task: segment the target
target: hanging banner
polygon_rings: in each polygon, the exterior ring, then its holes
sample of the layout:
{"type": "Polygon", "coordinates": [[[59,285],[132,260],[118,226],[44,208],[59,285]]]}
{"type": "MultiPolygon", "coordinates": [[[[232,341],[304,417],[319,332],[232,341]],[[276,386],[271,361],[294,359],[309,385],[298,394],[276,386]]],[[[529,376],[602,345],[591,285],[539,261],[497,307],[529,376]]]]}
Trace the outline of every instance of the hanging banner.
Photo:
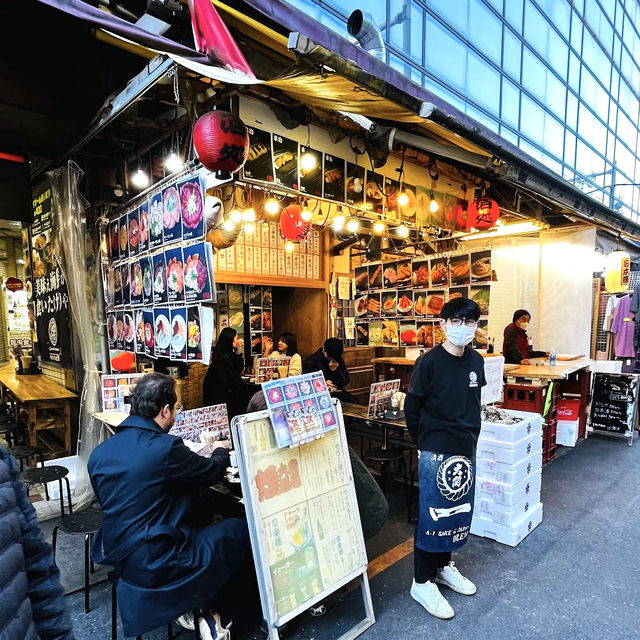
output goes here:
{"type": "Polygon", "coordinates": [[[35,318],[39,352],[42,360],[56,363],[68,368],[72,366],[71,334],[70,325],[70,308],[67,285],[63,270],[51,244],[52,214],[51,190],[48,183],[43,183],[34,193],[33,201],[34,219],[31,236],[31,262],[35,318]]]}

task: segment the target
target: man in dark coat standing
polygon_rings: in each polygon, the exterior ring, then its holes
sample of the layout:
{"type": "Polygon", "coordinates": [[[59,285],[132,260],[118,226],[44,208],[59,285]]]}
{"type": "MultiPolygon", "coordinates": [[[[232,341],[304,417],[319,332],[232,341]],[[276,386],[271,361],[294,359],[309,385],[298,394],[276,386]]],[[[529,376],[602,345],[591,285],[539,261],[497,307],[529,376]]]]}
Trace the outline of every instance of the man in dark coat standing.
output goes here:
{"type": "Polygon", "coordinates": [[[72,629],[51,547],[43,538],[34,509],[29,501],[25,488],[19,477],[15,461],[4,448],[0,446],[0,638],[8,640],[74,640],[72,629]]]}
{"type": "Polygon", "coordinates": [[[208,487],[220,481],[229,465],[228,444],[218,443],[209,460],[191,452],[178,437],[168,434],[179,410],[173,379],[163,374],[154,373],[141,378],[131,395],[131,413],[113,437],[98,446],[91,455],[88,466],[93,488],[104,513],[104,522],[94,541],[92,554],[95,562],[114,566],[119,572],[118,599],[125,637],[142,634],[196,608],[204,610],[198,625],[204,640],[226,638],[229,632],[210,611],[215,599],[237,572],[246,570],[250,556],[249,534],[245,520],[230,518],[214,524],[208,524],[213,514],[203,496],[208,487]]]}

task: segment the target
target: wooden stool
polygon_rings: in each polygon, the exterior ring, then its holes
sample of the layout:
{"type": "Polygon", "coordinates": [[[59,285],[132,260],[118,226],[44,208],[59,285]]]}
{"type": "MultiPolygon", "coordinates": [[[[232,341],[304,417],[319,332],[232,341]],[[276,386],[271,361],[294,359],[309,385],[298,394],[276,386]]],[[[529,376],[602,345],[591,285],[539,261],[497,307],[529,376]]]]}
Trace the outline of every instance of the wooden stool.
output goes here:
{"type": "Polygon", "coordinates": [[[93,563],[90,558],[90,544],[94,534],[99,530],[103,520],[103,515],[101,509],[89,508],[84,511],[63,515],[59,524],[54,527],[52,534],[53,557],[55,562],[58,531],[66,534],[75,535],[84,535],[84,591],[85,613],[89,613],[90,609],[89,604],[89,572],[94,573],[94,568],[93,563]]]}
{"type": "Polygon", "coordinates": [[[69,505],[69,513],[72,514],[73,512],[68,476],[69,470],[65,467],[58,465],[38,468],[29,468],[21,473],[21,479],[25,484],[28,494],[30,486],[36,484],[44,484],[46,490],[46,484],[57,480],[59,484],[61,512],[62,517],[65,515],[63,490],[62,487],[62,480],[65,480],[67,491],[67,497],[69,505]]]}

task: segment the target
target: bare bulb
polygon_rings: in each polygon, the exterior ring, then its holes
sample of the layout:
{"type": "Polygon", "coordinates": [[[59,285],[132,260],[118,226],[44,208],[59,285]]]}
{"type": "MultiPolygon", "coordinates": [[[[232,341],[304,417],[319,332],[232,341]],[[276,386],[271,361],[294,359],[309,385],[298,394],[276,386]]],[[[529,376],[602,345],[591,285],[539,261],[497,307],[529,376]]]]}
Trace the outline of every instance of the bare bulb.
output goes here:
{"type": "Polygon", "coordinates": [[[280,205],[278,201],[274,198],[270,198],[264,203],[264,208],[267,214],[272,215],[276,215],[280,210],[280,205]]]}
{"type": "Polygon", "coordinates": [[[313,171],[317,165],[317,161],[315,155],[309,152],[305,152],[301,157],[301,169],[307,173],[313,171]]]}
{"type": "Polygon", "coordinates": [[[396,230],[398,236],[402,238],[405,238],[409,236],[409,229],[406,225],[402,224],[396,230]]]}
{"type": "Polygon", "coordinates": [[[406,193],[402,192],[399,196],[397,201],[399,206],[404,207],[408,205],[409,203],[409,197],[406,193]]]}
{"type": "Polygon", "coordinates": [[[233,220],[229,219],[227,219],[222,225],[223,230],[228,231],[233,231],[235,228],[235,224],[233,220]]]}
{"type": "Polygon", "coordinates": [[[345,216],[340,214],[340,215],[335,216],[332,222],[332,227],[335,231],[339,231],[343,229],[345,224],[345,216]]]}
{"type": "Polygon", "coordinates": [[[249,222],[244,225],[244,230],[245,234],[253,234],[255,231],[255,225],[251,222],[249,222]]]}
{"type": "Polygon", "coordinates": [[[248,208],[250,209],[245,210],[242,215],[243,220],[247,222],[255,222],[256,218],[256,216],[255,212],[253,208],[248,208]]]}
{"type": "Polygon", "coordinates": [[[359,223],[357,219],[352,218],[347,221],[346,226],[347,230],[351,233],[355,233],[358,231],[359,227],[359,223]]]}
{"type": "Polygon", "coordinates": [[[150,183],[149,176],[139,167],[132,177],[131,180],[133,184],[136,188],[143,189],[148,187],[150,183]]]}
{"type": "Polygon", "coordinates": [[[373,230],[375,234],[379,235],[383,234],[386,230],[386,226],[384,222],[380,220],[379,220],[375,222],[373,226],[373,230]]]}
{"type": "Polygon", "coordinates": [[[291,241],[287,241],[285,244],[285,250],[288,252],[293,252],[294,250],[294,245],[291,241]]]}
{"type": "Polygon", "coordinates": [[[237,223],[241,222],[242,218],[242,214],[239,210],[235,209],[234,209],[230,212],[229,217],[232,222],[237,223]]]}
{"type": "Polygon", "coordinates": [[[438,211],[439,209],[439,205],[437,201],[432,196],[429,206],[430,212],[434,213],[438,211]]]}
{"type": "Polygon", "coordinates": [[[174,150],[165,158],[164,165],[166,170],[171,173],[181,170],[184,166],[182,160],[174,150]]]}
{"type": "Polygon", "coordinates": [[[305,222],[309,222],[312,218],[312,213],[309,209],[305,208],[304,208],[301,213],[300,215],[301,219],[305,222]]]}

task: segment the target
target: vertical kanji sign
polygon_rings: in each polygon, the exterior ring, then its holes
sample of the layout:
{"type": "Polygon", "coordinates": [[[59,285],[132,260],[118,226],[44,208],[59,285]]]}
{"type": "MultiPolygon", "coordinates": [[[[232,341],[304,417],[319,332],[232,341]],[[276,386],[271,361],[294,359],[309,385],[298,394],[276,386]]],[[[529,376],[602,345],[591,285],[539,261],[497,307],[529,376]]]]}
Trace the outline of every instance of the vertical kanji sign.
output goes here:
{"type": "Polygon", "coordinates": [[[62,266],[58,257],[54,254],[51,238],[53,220],[51,190],[47,182],[34,191],[33,203],[34,215],[31,236],[31,262],[35,318],[39,352],[42,360],[56,363],[68,368],[72,366],[71,330],[70,321],[70,308],[67,285],[62,266]]]}

